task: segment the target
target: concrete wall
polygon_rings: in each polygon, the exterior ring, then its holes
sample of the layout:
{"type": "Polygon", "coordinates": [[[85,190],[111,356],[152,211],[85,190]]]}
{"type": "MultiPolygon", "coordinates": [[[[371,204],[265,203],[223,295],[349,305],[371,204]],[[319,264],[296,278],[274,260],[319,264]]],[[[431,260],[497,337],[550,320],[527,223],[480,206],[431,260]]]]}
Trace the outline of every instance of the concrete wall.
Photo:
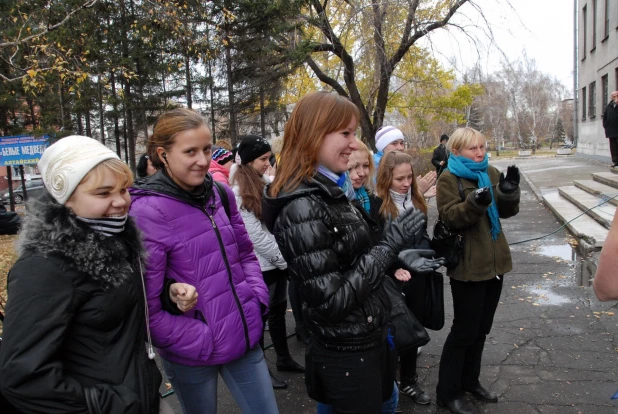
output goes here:
{"type": "MultiPolygon", "coordinates": [[[[596,34],[596,42],[593,42],[593,0],[578,0],[578,57],[579,61],[578,76],[578,115],[579,119],[578,136],[578,153],[605,158],[610,161],[609,145],[604,133],[601,116],[609,99],[603,103],[602,77],[608,75],[608,95],[618,88],[618,0],[607,0],[609,21],[609,28],[607,38],[605,33],[606,0],[597,0],[597,6],[596,19],[597,23],[596,34]],[[588,102],[591,82],[596,82],[595,114],[591,117],[588,113],[588,102]],[[582,93],[582,87],[586,87],[586,111],[585,118],[582,112],[584,104],[582,93]],[[586,7],[587,24],[584,25],[583,7],[586,7]],[[584,36],[586,36],[586,50],[584,50],[584,36]]],[[[565,7],[569,6],[565,2],[565,7]]]]}

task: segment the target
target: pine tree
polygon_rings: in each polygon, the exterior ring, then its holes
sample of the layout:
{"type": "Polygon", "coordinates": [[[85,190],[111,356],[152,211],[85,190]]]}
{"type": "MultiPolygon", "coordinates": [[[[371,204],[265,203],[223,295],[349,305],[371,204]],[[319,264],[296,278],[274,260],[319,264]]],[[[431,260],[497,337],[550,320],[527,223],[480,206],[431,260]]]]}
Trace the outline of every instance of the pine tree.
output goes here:
{"type": "Polygon", "coordinates": [[[554,131],[554,137],[561,143],[565,143],[566,135],[564,128],[562,119],[559,118],[556,123],[556,125],[554,131]]]}

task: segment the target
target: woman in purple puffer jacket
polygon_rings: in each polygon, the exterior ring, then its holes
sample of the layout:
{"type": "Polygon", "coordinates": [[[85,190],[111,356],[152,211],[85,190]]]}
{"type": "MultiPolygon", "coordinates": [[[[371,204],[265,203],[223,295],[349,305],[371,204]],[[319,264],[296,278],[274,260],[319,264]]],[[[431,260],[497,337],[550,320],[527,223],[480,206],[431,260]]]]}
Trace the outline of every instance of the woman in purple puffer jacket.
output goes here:
{"type": "Polygon", "coordinates": [[[131,190],[133,201],[130,211],[142,232],[148,253],[145,279],[152,339],[162,358],[165,370],[175,390],[185,414],[216,412],[218,374],[222,376],[243,413],[278,412],[265,360],[259,342],[263,329],[263,316],[267,314],[269,297],[259,264],[236,205],[234,194],[228,187],[215,185],[208,170],[211,159],[212,135],[200,115],[188,109],[175,109],[160,116],[148,141],[148,154],[158,172],[131,190]],[[187,283],[196,289],[179,291],[170,285],[175,282],[187,283]]]}

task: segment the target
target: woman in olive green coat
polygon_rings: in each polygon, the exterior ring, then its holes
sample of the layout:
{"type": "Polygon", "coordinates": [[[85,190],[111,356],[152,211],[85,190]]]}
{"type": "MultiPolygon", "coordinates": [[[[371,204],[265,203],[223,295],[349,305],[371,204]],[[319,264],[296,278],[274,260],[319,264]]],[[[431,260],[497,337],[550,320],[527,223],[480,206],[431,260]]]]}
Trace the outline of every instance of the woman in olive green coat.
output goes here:
{"type": "Polygon", "coordinates": [[[463,400],[463,391],[468,391],[477,399],[488,402],[497,402],[497,396],[482,386],[479,381],[482,354],[486,336],[490,332],[495,312],[500,299],[504,274],[512,270],[512,261],[509,247],[501,226],[500,219],[512,217],[518,213],[520,196],[519,181],[519,170],[514,166],[508,167],[506,175],[488,164],[484,135],[471,128],[460,128],[453,133],[447,147],[451,152],[449,166],[440,177],[437,187],[437,205],[440,217],[447,226],[463,235],[464,247],[458,266],[448,270],[453,298],[454,314],[453,324],[444,346],[440,364],[439,379],[437,387],[438,404],[447,408],[451,413],[460,414],[474,413],[463,400]],[[463,201],[461,195],[459,181],[463,190],[463,201]]]}

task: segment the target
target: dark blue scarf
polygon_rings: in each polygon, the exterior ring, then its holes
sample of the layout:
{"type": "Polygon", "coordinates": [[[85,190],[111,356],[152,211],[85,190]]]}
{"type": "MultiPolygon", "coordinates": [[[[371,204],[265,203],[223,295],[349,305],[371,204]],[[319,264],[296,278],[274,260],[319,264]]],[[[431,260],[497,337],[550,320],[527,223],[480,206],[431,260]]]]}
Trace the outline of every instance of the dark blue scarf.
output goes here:
{"type": "Polygon", "coordinates": [[[457,156],[451,153],[448,162],[448,169],[453,175],[470,180],[477,181],[479,188],[489,187],[492,197],[493,202],[488,208],[488,213],[491,225],[491,230],[492,240],[496,240],[501,230],[501,225],[499,219],[499,215],[493,192],[492,185],[487,172],[488,166],[488,157],[486,153],[484,160],[480,162],[476,162],[465,157],[461,156],[457,156]]]}

